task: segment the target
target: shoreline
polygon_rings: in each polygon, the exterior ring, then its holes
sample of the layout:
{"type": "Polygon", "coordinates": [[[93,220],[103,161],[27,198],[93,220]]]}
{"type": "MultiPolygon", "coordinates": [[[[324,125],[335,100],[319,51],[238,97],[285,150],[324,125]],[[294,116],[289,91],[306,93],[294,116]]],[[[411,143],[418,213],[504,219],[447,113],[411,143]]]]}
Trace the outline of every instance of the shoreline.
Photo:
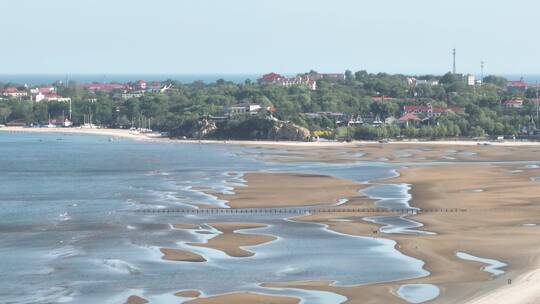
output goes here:
{"type": "Polygon", "coordinates": [[[79,134],[100,135],[125,138],[144,141],[152,141],[176,143],[199,144],[224,144],[254,146],[271,146],[294,147],[348,147],[356,144],[367,145],[417,145],[456,146],[473,146],[482,145],[512,147],[540,147],[540,142],[526,141],[505,141],[501,142],[484,140],[439,140],[424,140],[414,139],[403,141],[390,141],[387,143],[381,143],[378,141],[356,140],[350,142],[330,141],[307,142],[293,141],[248,140],[228,140],[206,139],[201,140],[193,139],[173,139],[159,136],[155,133],[146,134],[124,129],[98,128],[94,129],[76,128],[36,128],[14,127],[0,127],[0,132],[4,132],[45,133],[60,133],[79,134]]]}
{"type": "MultiPolygon", "coordinates": [[[[431,273],[428,277],[362,286],[341,287],[317,283],[306,284],[304,289],[325,290],[348,296],[350,303],[356,303],[361,295],[384,296],[398,302],[395,292],[401,284],[436,284],[442,293],[432,301],[436,303],[501,304],[513,304],[540,300],[540,273],[540,259],[536,257],[540,250],[533,248],[540,233],[538,227],[524,226],[528,224],[540,224],[535,216],[535,207],[540,200],[535,194],[540,184],[531,178],[540,176],[539,167],[524,169],[522,164],[469,164],[460,157],[452,164],[441,166],[417,166],[421,163],[420,158],[406,156],[414,164],[398,170],[399,176],[378,182],[391,184],[404,183],[411,185],[411,206],[424,209],[437,208],[466,208],[468,212],[458,215],[435,213],[423,213],[408,217],[425,225],[418,229],[436,232],[436,236],[388,234],[379,233],[375,236],[396,241],[395,249],[406,255],[425,261],[425,268],[431,273]],[[460,260],[456,255],[458,251],[480,257],[499,260],[508,264],[504,274],[494,277],[482,271],[483,263],[460,260]],[[487,214],[480,211],[501,208],[487,214]],[[506,285],[506,279],[512,279],[512,285],[506,285]]],[[[372,205],[374,200],[356,191],[364,185],[348,180],[327,176],[292,173],[267,173],[258,172],[246,174],[247,187],[236,187],[235,194],[219,197],[229,201],[230,206],[269,207],[271,202],[279,201],[278,207],[301,204],[310,205],[317,199],[326,204],[345,197],[351,199],[343,207],[372,205]],[[274,196],[281,191],[282,196],[274,196]],[[302,200],[292,200],[298,196],[302,200]]],[[[350,143],[328,142],[313,143],[283,142],[174,140],[138,134],[128,130],[106,129],[59,129],[0,128],[0,132],[62,133],[99,135],[165,143],[212,144],[225,144],[251,146],[307,147],[306,151],[322,151],[324,147],[335,147],[331,154],[364,144],[387,151],[405,151],[410,145],[429,145],[431,150],[410,153],[439,153],[449,146],[463,142],[398,142],[387,144],[375,142],[354,142],[350,143]]],[[[374,237],[374,229],[379,229],[381,225],[365,222],[362,215],[341,213],[305,216],[301,220],[328,225],[327,229],[345,234],[374,237]]],[[[481,146],[484,158],[513,160],[513,154],[525,158],[538,157],[538,149],[530,149],[520,147],[540,147],[540,143],[516,144],[492,143],[500,147],[514,147],[493,149],[481,146]]],[[[164,260],[181,261],[186,259],[185,253],[165,247],[164,260]]],[[[247,255],[240,245],[232,255],[247,255]]],[[[294,286],[296,282],[283,282],[280,287],[294,286]]],[[[232,236],[236,231],[233,227],[225,227],[232,236]]],[[[476,157],[482,154],[478,153],[464,157],[476,157]]],[[[469,142],[468,146],[479,146],[474,142],[469,142]]],[[[200,261],[200,257],[188,258],[200,261]]],[[[233,250],[227,247],[224,252],[233,250]]]]}

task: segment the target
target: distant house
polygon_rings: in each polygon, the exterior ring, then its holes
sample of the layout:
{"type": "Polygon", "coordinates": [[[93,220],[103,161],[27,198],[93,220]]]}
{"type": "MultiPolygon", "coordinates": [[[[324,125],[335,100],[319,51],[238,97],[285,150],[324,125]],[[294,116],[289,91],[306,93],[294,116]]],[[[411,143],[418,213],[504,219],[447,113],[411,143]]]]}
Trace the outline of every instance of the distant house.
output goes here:
{"type": "Polygon", "coordinates": [[[53,119],[49,120],[49,124],[50,126],[61,127],[72,127],[72,123],[69,119],[65,118],[63,119],[53,119]]]}
{"type": "Polygon", "coordinates": [[[25,91],[20,91],[18,88],[14,87],[8,87],[2,90],[0,88],[0,94],[5,97],[12,97],[10,98],[23,97],[28,96],[28,93],[25,91]]]}
{"type": "Polygon", "coordinates": [[[421,120],[416,114],[410,113],[405,113],[405,114],[401,116],[398,120],[399,123],[405,123],[408,127],[410,123],[416,124],[420,122],[421,122],[421,120]]]}
{"type": "Polygon", "coordinates": [[[311,73],[304,74],[293,77],[286,77],[276,73],[270,73],[262,76],[258,81],[261,84],[278,84],[286,87],[304,85],[312,90],[316,90],[316,80],[312,78],[311,73]]]}
{"type": "Polygon", "coordinates": [[[435,79],[417,79],[414,77],[407,77],[407,81],[409,85],[414,86],[435,86],[439,85],[439,81],[435,79]]]}
{"type": "Polygon", "coordinates": [[[82,88],[91,91],[105,91],[120,90],[124,90],[128,88],[129,87],[125,84],[109,83],[94,83],[90,84],[82,84],[78,86],[82,88]]]}
{"type": "Polygon", "coordinates": [[[396,99],[391,97],[386,96],[382,95],[384,96],[372,96],[372,101],[375,102],[381,102],[392,101],[396,99]]]}
{"type": "Polygon", "coordinates": [[[139,98],[144,96],[144,92],[136,91],[128,92],[130,91],[126,91],[119,96],[124,100],[126,100],[134,98],[139,98]]]}
{"type": "Polygon", "coordinates": [[[511,98],[513,99],[506,100],[502,102],[502,106],[507,109],[516,109],[523,108],[523,106],[524,100],[521,98],[511,98]]]}
{"type": "Polygon", "coordinates": [[[436,117],[440,116],[444,114],[464,112],[464,109],[455,107],[448,107],[450,108],[442,107],[434,107],[430,105],[406,105],[403,109],[403,114],[411,114],[420,115],[426,117],[436,117]]]}
{"type": "Polygon", "coordinates": [[[44,93],[40,92],[33,96],[33,100],[36,102],[40,102],[44,101],[45,102],[49,101],[66,102],[71,102],[71,98],[67,97],[63,97],[54,92],[44,93]]]}
{"type": "Polygon", "coordinates": [[[135,90],[139,90],[143,91],[147,89],[147,83],[143,80],[138,80],[140,81],[135,82],[133,86],[134,91],[135,90]]]}
{"type": "Polygon", "coordinates": [[[467,74],[466,76],[465,74],[465,81],[468,86],[475,86],[476,84],[476,80],[475,75],[471,74],[467,74]]]}
{"type": "Polygon", "coordinates": [[[225,107],[224,112],[225,115],[233,116],[236,115],[254,115],[258,113],[262,108],[260,105],[256,104],[251,104],[245,103],[243,104],[238,104],[225,107]]]}
{"type": "Polygon", "coordinates": [[[506,85],[506,90],[511,93],[522,93],[526,92],[529,86],[529,84],[522,79],[518,81],[508,81],[506,85]]]}
{"type": "Polygon", "coordinates": [[[39,93],[43,94],[47,94],[54,93],[56,92],[56,88],[51,86],[52,87],[42,87],[34,88],[30,89],[30,94],[35,95],[39,94],[39,93]]]}
{"type": "Polygon", "coordinates": [[[262,83],[275,83],[280,82],[286,79],[287,78],[279,74],[273,72],[268,74],[263,75],[261,79],[259,79],[259,82],[262,83]]]}

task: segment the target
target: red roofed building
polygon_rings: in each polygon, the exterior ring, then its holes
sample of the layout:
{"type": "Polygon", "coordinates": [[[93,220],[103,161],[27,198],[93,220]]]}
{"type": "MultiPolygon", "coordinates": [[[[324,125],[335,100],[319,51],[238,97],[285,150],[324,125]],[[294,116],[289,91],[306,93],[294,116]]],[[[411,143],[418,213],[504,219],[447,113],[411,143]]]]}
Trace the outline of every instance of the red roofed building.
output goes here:
{"type": "Polygon", "coordinates": [[[421,119],[416,115],[411,113],[407,113],[405,114],[399,118],[399,121],[405,122],[410,121],[421,121],[421,119]]]}
{"type": "Polygon", "coordinates": [[[0,88],[0,93],[2,96],[9,97],[23,97],[28,95],[28,93],[24,91],[19,91],[18,88],[14,87],[8,87],[2,90],[0,88]]]}
{"type": "Polygon", "coordinates": [[[513,99],[506,100],[502,102],[503,107],[504,107],[507,109],[519,108],[523,108],[523,106],[524,100],[521,98],[511,98],[513,99]]]}
{"type": "Polygon", "coordinates": [[[262,76],[258,81],[259,83],[264,84],[279,84],[286,87],[297,85],[304,85],[308,86],[312,90],[316,90],[316,80],[311,77],[310,74],[305,74],[294,77],[288,78],[276,73],[270,73],[262,76]]]}
{"type": "Polygon", "coordinates": [[[511,81],[507,82],[506,86],[506,90],[509,92],[524,92],[528,90],[529,84],[526,82],[522,80],[518,80],[520,81],[511,81]]]}
{"type": "Polygon", "coordinates": [[[410,122],[416,124],[422,120],[415,114],[410,113],[406,113],[398,119],[398,122],[403,123],[405,123],[408,127],[410,122]]]}
{"type": "Polygon", "coordinates": [[[287,78],[279,74],[273,72],[268,74],[263,75],[261,79],[259,79],[259,82],[268,83],[273,83],[280,82],[286,79],[287,78]]]}
{"type": "Polygon", "coordinates": [[[421,115],[429,117],[437,117],[443,114],[453,113],[464,112],[464,109],[455,107],[434,107],[430,105],[408,105],[404,107],[404,114],[412,114],[421,115]]]}

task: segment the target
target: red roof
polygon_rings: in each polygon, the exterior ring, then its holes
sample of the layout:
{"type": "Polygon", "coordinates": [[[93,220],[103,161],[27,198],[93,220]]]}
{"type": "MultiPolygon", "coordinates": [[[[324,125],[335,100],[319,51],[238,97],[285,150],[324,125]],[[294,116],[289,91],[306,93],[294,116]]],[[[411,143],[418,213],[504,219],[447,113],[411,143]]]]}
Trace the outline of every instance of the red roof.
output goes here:
{"type": "Polygon", "coordinates": [[[15,87],[7,87],[9,88],[5,88],[3,92],[6,93],[16,93],[20,91],[15,87]]]}
{"type": "Polygon", "coordinates": [[[279,74],[275,73],[270,73],[262,76],[262,80],[265,82],[273,82],[281,80],[285,78],[285,77],[279,74]]]}
{"type": "Polygon", "coordinates": [[[38,91],[41,93],[46,94],[44,93],[49,93],[54,91],[54,87],[40,87],[42,88],[38,88],[38,91]]]}
{"type": "Polygon", "coordinates": [[[410,113],[405,113],[401,118],[400,116],[399,121],[420,121],[420,118],[414,114],[410,113]]]}
{"type": "Polygon", "coordinates": [[[528,85],[528,83],[523,81],[509,81],[507,84],[507,86],[520,87],[527,87],[528,85]]]}

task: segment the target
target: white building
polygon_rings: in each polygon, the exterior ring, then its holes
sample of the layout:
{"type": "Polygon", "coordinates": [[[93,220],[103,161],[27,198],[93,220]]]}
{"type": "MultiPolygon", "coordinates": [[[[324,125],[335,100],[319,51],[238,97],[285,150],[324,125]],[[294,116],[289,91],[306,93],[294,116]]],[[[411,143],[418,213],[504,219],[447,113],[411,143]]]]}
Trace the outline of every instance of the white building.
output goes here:
{"type": "Polygon", "coordinates": [[[226,111],[224,111],[226,115],[240,115],[247,114],[254,115],[258,113],[262,108],[260,105],[256,104],[239,104],[235,105],[229,106],[224,109],[226,111]]]}
{"type": "Polygon", "coordinates": [[[465,80],[468,86],[475,86],[476,84],[476,80],[475,75],[469,74],[465,76],[465,80]]]}

